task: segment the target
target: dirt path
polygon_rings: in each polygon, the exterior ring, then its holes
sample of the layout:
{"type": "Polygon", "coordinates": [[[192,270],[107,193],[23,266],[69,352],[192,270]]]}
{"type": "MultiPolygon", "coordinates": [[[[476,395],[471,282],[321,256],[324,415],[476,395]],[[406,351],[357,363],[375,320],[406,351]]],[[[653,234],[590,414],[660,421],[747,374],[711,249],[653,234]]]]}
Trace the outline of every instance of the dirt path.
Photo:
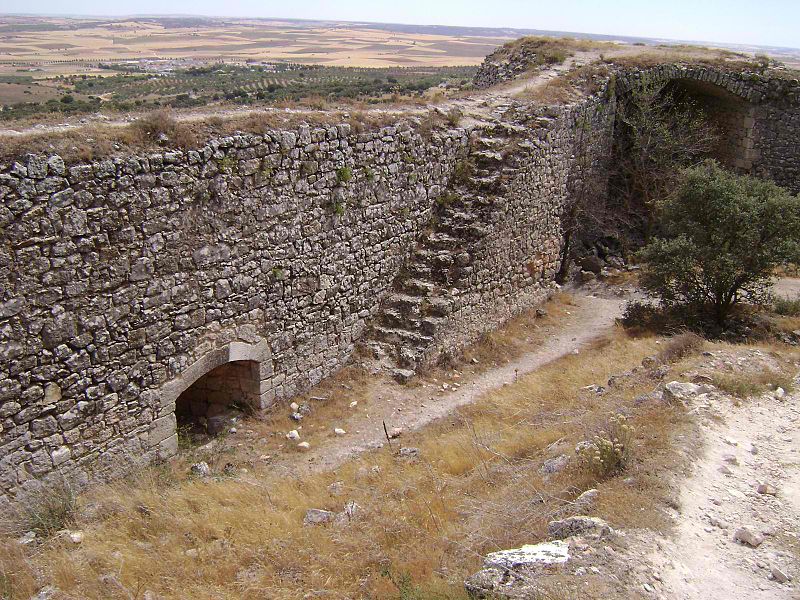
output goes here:
{"type": "Polygon", "coordinates": [[[800,541],[800,409],[797,395],[778,398],[771,393],[744,401],[737,408],[729,397],[714,395],[700,397],[696,411],[702,420],[701,429],[705,442],[701,458],[695,465],[693,475],[682,483],[680,498],[680,513],[676,517],[676,531],[673,538],[654,540],[655,549],[648,558],[662,583],[653,582],[659,598],[687,600],[724,600],[741,597],[753,599],[787,600],[800,598],[797,575],[800,541]],[[735,533],[744,526],[764,540],[757,548],[734,540],[735,533]],[[761,484],[770,485],[775,494],[758,492],[761,484]],[[781,581],[784,575],[794,576],[793,581],[781,581]]]}
{"type": "MultiPolygon", "coordinates": [[[[510,383],[518,376],[531,372],[552,361],[580,349],[609,330],[621,312],[625,298],[583,295],[578,291],[568,315],[544,329],[545,341],[539,348],[502,367],[491,369],[470,379],[446,383],[448,389],[443,389],[442,382],[427,382],[417,387],[401,386],[387,380],[384,388],[370,403],[368,409],[359,410],[331,426],[342,427],[348,434],[331,438],[318,448],[314,447],[304,455],[305,461],[298,461],[294,454],[277,459],[273,466],[289,469],[295,473],[304,468],[311,471],[333,470],[352,457],[371,449],[382,447],[386,443],[383,422],[390,428],[399,427],[405,432],[419,429],[435,420],[450,414],[458,408],[477,400],[481,395],[510,383]]],[[[403,445],[402,435],[396,442],[398,446],[403,445]]]]}

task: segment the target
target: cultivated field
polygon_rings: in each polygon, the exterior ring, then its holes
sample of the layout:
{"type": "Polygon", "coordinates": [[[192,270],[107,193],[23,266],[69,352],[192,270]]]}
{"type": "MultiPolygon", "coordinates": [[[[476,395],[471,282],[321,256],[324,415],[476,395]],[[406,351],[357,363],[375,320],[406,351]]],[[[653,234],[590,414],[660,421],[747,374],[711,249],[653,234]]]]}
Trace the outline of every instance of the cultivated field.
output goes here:
{"type": "MultiPolygon", "coordinates": [[[[74,73],[81,64],[146,59],[175,59],[187,61],[284,61],[326,65],[372,67],[407,65],[441,66],[476,65],[497,46],[507,41],[508,37],[499,37],[414,33],[384,30],[364,25],[324,22],[303,22],[266,20],[186,18],[144,18],[113,20],[101,19],[71,19],[20,17],[0,17],[0,61],[32,66],[50,73],[74,73]]],[[[5,64],[5,72],[14,71],[14,65],[5,64]]]]}

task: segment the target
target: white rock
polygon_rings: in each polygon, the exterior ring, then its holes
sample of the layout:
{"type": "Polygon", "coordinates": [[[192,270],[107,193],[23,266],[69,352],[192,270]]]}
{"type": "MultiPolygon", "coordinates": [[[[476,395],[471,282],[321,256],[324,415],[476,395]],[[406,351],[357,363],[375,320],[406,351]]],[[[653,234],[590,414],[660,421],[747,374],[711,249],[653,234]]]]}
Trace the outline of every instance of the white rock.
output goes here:
{"type": "Polygon", "coordinates": [[[566,542],[559,540],[532,545],[525,545],[520,548],[500,551],[488,554],[483,562],[486,567],[497,567],[509,569],[519,566],[542,564],[546,565],[566,563],[569,559],[569,546],[566,542]]]}
{"type": "Polygon", "coordinates": [[[293,430],[289,432],[288,432],[285,437],[289,440],[296,440],[300,439],[300,435],[297,430],[293,430]]]}
{"type": "Polygon", "coordinates": [[[301,442],[297,444],[297,448],[301,449],[302,450],[309,450],[310,448],[310,444],[307,442],[301,442]]]}
{"type": "Polygon", "coordinates": [[[598,495],[598,490],[593,488],[584,492],[576,498],[575,503],[576,507],[580,507],[582,509],[592,505],[596,502],[598,495]]]}
{"type": "Polygon", "coordinates": [[[562,454],[560,456],[546,460],[540,469],[540,472],[547,474],[554,474],[563,471],[567,466],[569,462],[569,456],[562,454]]]}
{"type": "Polygon", "coordinates": [[[332,522],[335,518],[337,514],[330,511],[319,509],[308,509],[303,521],[304,525],[318,525],[332,522]]]}
{"type": "Polygon", "coordinates": [[[354,408],[358,405],[358,401],[352,401],[349,405],[350,408],[354,408]]]}
{"type": "Polygon", "coordinates": [[[68,531],[67,535],[70,540],[73,544],[81,544],[84,539],[84,533],[81,531],[68,531]]]}
{"type": "Polygon", "coordinates": [[[205,462],[200,462],[192,465],[190,470],[193,475],[200,477],[209,477],[211,473],[209,465],[205,462]]]}
{"type": "Polygon", "coordinates": [[[36,538],[36,533],[33,531],[29,531],[19,538],[17,539],[17,543],[21,545],[28,545],[32,543],[36,538]]]}
{"type": "Polygon", "coordinates": [[[30,600],[50,600],[56,598],[60,593],[58,588],[51,586],[46,586],[38,591],[36,594],[30,597],[30,600]]]}
{"type": "Polygon", "coordinates": [[[705,391],[703,387],[699,385],[691,383],[673,381],[666,384],[663,395],[663,399],[668,402],[672,402],[676,401],[683,402],[696,396],[705,391]]]}
{"type": "Polygon", "coordinates": [[[290,405],[290,408],[292,412],[296,412],[299,410],[299,406],[296,402],[292,402],[290,405]]]}
{"type": "Polygon", "coordinates": [[[334,431],[335,435],[339,436],[343,436],[346,435],[346,431],[343,429],[339,428],[335,428],[334,431]]]}

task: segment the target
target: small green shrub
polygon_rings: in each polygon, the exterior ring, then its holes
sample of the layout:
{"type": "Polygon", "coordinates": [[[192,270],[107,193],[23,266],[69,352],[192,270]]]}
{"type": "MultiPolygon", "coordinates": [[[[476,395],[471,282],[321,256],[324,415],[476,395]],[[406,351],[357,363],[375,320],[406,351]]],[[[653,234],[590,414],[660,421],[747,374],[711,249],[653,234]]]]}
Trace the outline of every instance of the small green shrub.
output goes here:
{"type": "Polygon", "coordinates": [[[345,213],[346,203],[342,201],[335,201],[333,204],[333,211],[337,216],[341,216],[345,213]]]}
{"type": "Polygon", "coordinates": [[[340,184],[345,184],[352,179],[352,171],[350,167],[345,166],[337,169],[336,174],[337,182],[340,184]]]}
{"type": "Polygon", "coordinates": [[[437,197],[436,201],[439,205],[444,206],[448,206],[458,201],[460,197],[459,195],[453,192],[447,192],[443,193],[437,197]]]}
{"type": "Polygon", "coordinates": [[[463,114],[461,110],[456,107],[454,107],[448,111],[445,116],[445,119],[448,125],[452,127],[458,127],[461,121],[463,114]]]}
{"type": "Polygon", "coordinates": [[[236,159],[232,156],[228,155],[219,160],[217,164],[221,172],[232,173],[234,168],[236,164],[236,159]]]}
{"type": "Polygon", "coordinates": [[[606,428],[595,435],[589,444],[579,450],[578,455],[584,467],[599,478],[605,478],[623,471],[630,462],[633,446],[634,428],[629,424],[626,416],[622,414],[616,414],[609,418],[606,428]]]}
{"type": "Polygon", "coordinates": [[[397,590],[396,600],[467,600],[468,597],[462,586],[458,586],[454,589],[445,583],[434,582],[433,584],[415,584],[411,576],[406,573],[393,573],[391,569],[387,568],[381,572],[381,575],[389,580],[397,590]]]}
{"type": "Polygon", "coordinates": [[[365,166],[364,171],[365,179],[368,181],[374,181],[375,177],[375,173],[374,172],[371,168],[365,166]]]}
{"type": "Polygon", "coordinates": [[[286,272],[283,268],[277,267],[273,267],[272,272],[272,276],[275,280],[279,281],[283,281],[286,277],[286,272]]]}
{"type": "Polygon", "coordinates": [[[659,222],[661,237],[655,238],[638,254],[644,263],[640,277],[640,286],[654,297],[658,297],[662,306],[688,312],[703,313],[722,329],[726,328],[734,307],[743,302],[754,305],[768,303],[773,274],[780,265],[800,260],[800,199],[769,181],[750,176],[731,174],[714,161],[708,161],[697,167],[686,169],[677,189],[659,204],[659,222]]]}
{"type": "Polygon", "coordinates": [[[473,164],[468,159],[458,160],[454,166],[453,177],[453,181],[460,184],[465,184],[473,174],[474,170],[473,164]]]}

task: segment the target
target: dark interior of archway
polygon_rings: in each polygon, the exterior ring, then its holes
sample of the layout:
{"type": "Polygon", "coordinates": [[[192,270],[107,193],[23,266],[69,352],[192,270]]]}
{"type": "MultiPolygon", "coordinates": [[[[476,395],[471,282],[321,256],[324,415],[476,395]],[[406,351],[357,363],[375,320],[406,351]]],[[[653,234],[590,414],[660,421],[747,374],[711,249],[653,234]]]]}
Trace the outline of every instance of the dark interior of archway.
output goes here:
{"type": "Polygon", "coordinates": [[[749,172],[753,165],[753,127],[752,106],[746,101],[718,86],[710,83],[692,80],[674,80],[665,85],[664,92],[670,94],[675,102],[701,110],[706,120],[714,126],[719,135],[719,141],[712,151],[711,156],[727,167],[738,171],[749,172]]]}
{"type": "Polygon", "coordinates": [[[176,401],[175,412],[179,429],[190,435],[217,435],[228,430],[251,406],[257,406],[259,398],[259,370],[257,361],[233,361],[220,366],[205,374],[181,394],[176,401]]]}

